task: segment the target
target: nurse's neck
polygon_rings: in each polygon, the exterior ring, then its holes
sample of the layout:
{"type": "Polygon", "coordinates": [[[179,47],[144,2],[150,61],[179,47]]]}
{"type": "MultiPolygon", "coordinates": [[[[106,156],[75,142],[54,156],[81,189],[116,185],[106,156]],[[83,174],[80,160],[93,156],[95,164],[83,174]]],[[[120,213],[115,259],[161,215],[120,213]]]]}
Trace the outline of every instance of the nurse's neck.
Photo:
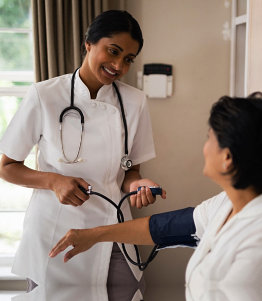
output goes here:
{"type": "Polygon", "coordinates": [[[88,72],[87,72],[84,70],[86,69],[81,67],[79,71],[79,75],[84,84],[86,85],[89,90],[91,99],[96,99],[97,95],[99,89],[104,85],[100,83],[96,80],[93,80],[92,77],[88,76],[88,72]]]}

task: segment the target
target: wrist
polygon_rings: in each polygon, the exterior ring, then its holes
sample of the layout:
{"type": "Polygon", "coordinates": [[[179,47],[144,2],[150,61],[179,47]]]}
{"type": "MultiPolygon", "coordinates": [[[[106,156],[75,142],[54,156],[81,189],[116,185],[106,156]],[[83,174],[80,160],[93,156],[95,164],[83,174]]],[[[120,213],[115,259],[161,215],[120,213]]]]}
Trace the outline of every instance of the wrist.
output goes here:
{"type": "Polygon", "coordinates": [[[56,184],[57,180],[57,177],[61,175],[59,175],[51,172],[47,172],[46,175],[46,186],[47,186],[46,188],[50,190],[55,191],[56,184]]]}
{"type": "Polygon", "coordinates": [[[106,238],[107,232],[107,227],[105,226],[99,226],[91,229],[89,230],[92,230],[93,234],[92,236],[93,236],[94,243],[104,242],[107,241],[107,236],[106,238]]]}

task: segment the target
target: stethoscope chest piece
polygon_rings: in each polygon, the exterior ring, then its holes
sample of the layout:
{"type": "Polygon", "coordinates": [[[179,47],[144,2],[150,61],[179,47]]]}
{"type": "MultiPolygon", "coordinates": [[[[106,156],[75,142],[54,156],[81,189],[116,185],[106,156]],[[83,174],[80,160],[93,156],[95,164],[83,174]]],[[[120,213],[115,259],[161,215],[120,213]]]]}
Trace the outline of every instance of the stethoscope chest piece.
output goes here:
{"type": "Polygon", "coordinates": [[[122,169],[124,169],[126,171],[130,169],[133,165],[132,160],[127,157],[129,156],[125,155],[124,155],[121,160],[121,164],[120,164],[122,169]]]}

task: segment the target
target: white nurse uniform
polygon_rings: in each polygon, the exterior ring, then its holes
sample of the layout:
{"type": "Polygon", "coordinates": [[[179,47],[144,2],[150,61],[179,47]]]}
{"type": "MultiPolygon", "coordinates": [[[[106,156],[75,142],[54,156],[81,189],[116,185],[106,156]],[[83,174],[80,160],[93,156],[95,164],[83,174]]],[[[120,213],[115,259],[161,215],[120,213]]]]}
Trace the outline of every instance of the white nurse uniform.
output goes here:
{"type": "MultiPolygon", "coordinates": [[[[91,99],[89,91],[80,78],[77,71],[75,82],[75,105],[81,109],[85,118],[83,140],[80,155],[82,162],[67,164],[61,161],[62,155],[59,128],[59,117],[62,110],[70,104],[70,97],[71,75],[65,75],[32,85],[15,116],[9,125],[0,143],[0,152],[15,160],[23,161],[36,143],[39,147],[38,164],[41,171],[57,173],[82,178],[92,185],[93,190],[104,194],[116,202],[121,198],[121,187],[125,172],[120,167],[120,161],[124,154],[124,130],[117,96],[112,85],[103,86],[99,91],[95,100],[91,99]]],[[[93,196],[81,206],[77,207],[60,204],[54,192],[42,189],[35,189],[25,216],[23,235],[13,266],[13,272],[20,275],[31,279],[38,284],[45,285],[54,281],[63,283],[73,284],[106,285],[108,270],[112,247],[112,243],[101,243],[94,246],[89,252],[85,252],[75,257],[67,263],[62,262],[64,253],[52,259],[48,257],[48,253],[57,241],[71,228],[86,228],[117,223],[116,212],[114,207],[99,197],[93,196]]],[[[142,91],[118,81],[117,84],[123,100],[128,128],[128,144],[129,156],[135,165],[150,159],[155,156],[150,119],[147,107],[146,97],[142,91]]],[[[74,159],[78,149],[81,133],[79,117],[74,114],[68,114],[63,124],[63,141],[65,152],[69,158],[74,159]]],[[[129,206],[127,202],[123,207],[126,221],[132,218],[129,206]]],[[[131,264],[132,271],[138,281],[141,277],[141,272],[131,264]]],[[[133,248],[129,246],[129,251],[132,257],[133,248]]]]}

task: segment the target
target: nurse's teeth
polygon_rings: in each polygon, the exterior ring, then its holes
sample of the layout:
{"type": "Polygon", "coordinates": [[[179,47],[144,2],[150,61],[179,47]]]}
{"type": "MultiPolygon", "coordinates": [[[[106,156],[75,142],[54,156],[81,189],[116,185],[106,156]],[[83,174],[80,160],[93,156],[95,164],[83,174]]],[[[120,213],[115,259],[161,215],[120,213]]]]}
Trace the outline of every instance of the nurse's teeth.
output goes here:
{"type": "Polygon", "coordinates": [[[106,70],[109,74],[114,75],[115,75],[117,74],[110,71],[110,70],[105,67],[104,66],[105,72],[106,70]]]}

